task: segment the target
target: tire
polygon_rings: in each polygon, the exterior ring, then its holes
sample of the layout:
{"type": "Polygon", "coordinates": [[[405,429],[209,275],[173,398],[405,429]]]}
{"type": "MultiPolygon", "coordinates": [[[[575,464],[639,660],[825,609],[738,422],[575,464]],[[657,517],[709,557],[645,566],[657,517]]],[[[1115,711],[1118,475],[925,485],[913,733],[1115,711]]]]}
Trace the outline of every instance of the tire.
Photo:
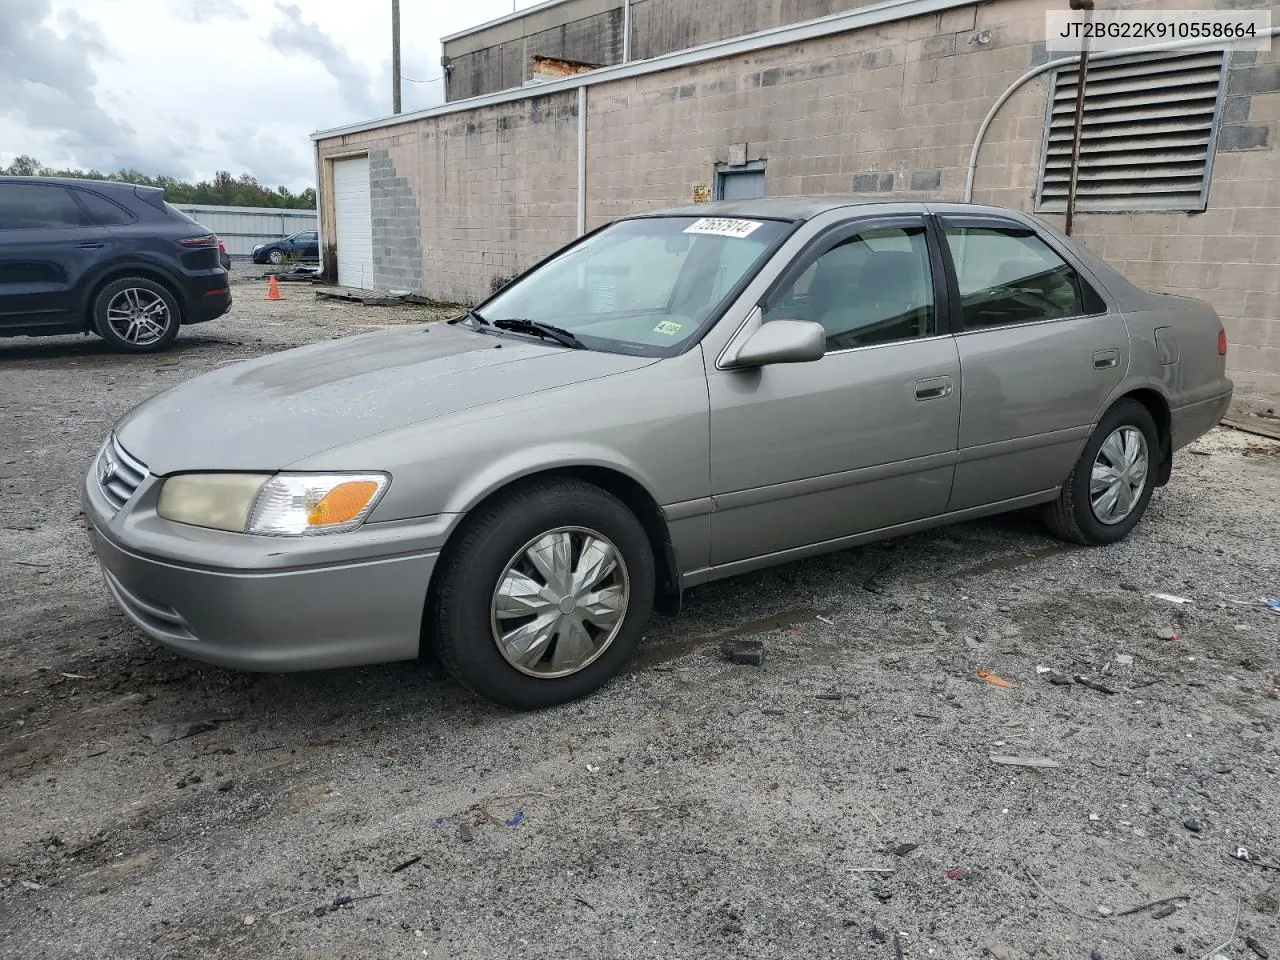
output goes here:
{"type": "Polygon", "coordinates": [[[173,294],[161,284],[144,277],[124,277],[105,285],[93,301],[91,317],[93,328],[105,341],[118,350],[137,354],[157,352],[168,346],[176,336],[182,321],[181,307],[173,294]]]}
{"type": "Polygon", "coordinates": [[[1057,499],[1046,508],[1045,519],[1050,531],[1064,540],[1086,545],[1104,545],[1120,541],[1135,527],[1145,513],[1153,491],[1162,450],[1155,422],[1146,407],[1134,400],[1122,399],[1105,414],[1090,437],[1057,499]],[[1095,466],[1099,473],[1097,490],[1093,490],[1095,466]],[[1143,466],[1136,462],[1136,452],[1141,452],[1143,466]],[[1109,476],[1113,482],[1105,486],[1101,485],[1109,476]],[[1112,464],[1121,467],[1118,475],[1112,464]]]}
{"type": "Polygon", "coordinates": [[[274,265],[280,265],[284,260],[284,253],[279,249],[273,249],[267,253],[267,261],[274,265]]]}
{"type": "Polygon", "coordinates": [[[452,676],[476,694],[512,709],[544,708],[583,697],[606,683],[629,660],[646,628],[655,598],[655,561],[644,527],[623,503],[598,487],[568,477],[527,484],[468,518],[448,550],[427,619],[437,654],[452,676]],[[557,569],[583,584],[577,591],[558,588],[557,569]],[[505,583],[509,591],[521,584],[541,589],[516,598],[500,591],[505,583]],[[521,661],[519,643],[532,637],[526,656],[521,661]],[[574,607],[574,598],[592,600],[591,607],[574,607]],[[510,638],[513,646],[503,647],[502,636],[510,638]]]}

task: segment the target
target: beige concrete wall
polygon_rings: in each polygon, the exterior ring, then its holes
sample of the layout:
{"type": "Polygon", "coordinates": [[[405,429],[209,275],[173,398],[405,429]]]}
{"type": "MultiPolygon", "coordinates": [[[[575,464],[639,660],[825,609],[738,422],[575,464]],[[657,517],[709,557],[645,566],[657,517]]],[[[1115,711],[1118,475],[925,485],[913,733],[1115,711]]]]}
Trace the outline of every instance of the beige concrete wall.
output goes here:
{"type": "MultiPolygon", "coordinates": [[[[768,194],[868,192],[918,198],[961,199],[970,151],[981,120],[997,97],[1030,66],[1044,61],[1042,0],[1001,0],[833,37],[589,87],[587,117],[587,226],[660,205],[690,202],[697,187],[709,187],[732,145],[746,143],[746,159],[764,161],[768,194]]],[[[1280,398],[1280,64],[1276,52],[1233,55],[1228,104],[1206,213],[1081,214],[1076,235],[1144,287],[1206,298],[1223,316],[1232,345],[1228,363],[1241,397],[1280,398]]],[[[382,132],[382,139],[417,138],[423,245],[422,290],[429,295],[478,301],[493,283],[527,267],[574,236],[576,201],[576,99],[566,93],[532,100],[421,120],[382,132]]],[[[1023,209],[1033,208],[1049,83],[1043,76],[1027,83],[1005,104],[990,127],[979,160],[973,199],[1023,209]]],[[[350,142],[322,142],[322,154],[351,149],[350,142]]]]}

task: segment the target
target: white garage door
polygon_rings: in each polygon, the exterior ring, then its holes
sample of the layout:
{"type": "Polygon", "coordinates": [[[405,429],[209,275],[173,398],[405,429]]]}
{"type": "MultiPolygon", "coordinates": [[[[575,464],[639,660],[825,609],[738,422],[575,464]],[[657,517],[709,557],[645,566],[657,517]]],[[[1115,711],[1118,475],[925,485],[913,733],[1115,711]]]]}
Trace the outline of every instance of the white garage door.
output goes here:
{"type": "Polygon", "coordinates": [[[337,260],[338,282],[341,286],[370,289],[374,286],[369,163],[368,157],[334,161],[334,190],[336,221],[337,260]]]}

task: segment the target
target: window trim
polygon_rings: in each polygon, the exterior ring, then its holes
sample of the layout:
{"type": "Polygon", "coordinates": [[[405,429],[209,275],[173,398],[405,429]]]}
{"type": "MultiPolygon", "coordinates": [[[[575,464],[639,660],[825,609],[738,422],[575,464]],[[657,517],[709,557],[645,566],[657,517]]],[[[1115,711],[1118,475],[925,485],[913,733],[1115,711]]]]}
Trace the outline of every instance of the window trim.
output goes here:
{"type": "Polygon", "coordinates": [[[1043,324],[1083,319],[1108,315],[1114,311],[1110,295],[1068,251],[1030,224],[992,215],[932,215],[945,262],[949,302],[951,306],[951,329],[955,336],[988,333],[1043,324]],[[958,276],[946,237],[947,227],[1010,231],[1034,237],[1056,254],[1068,266],[1073,269],[1102,305],[1102,309],[1095,312],[1006,324],[983,326],[966,326],[964,322],[962,300],[958,285],[958,276]]]}
{"type": "Polygon", "coordinates": [[[810,240],[792,259],[758,300],[756,306],[762,313],[768,309],[771,301],[794,284],[805,271],[822,256],[842,243],[869,229],[921,228],[924,233],[932,280],[935,311],[935,332],[929,336],[908,338],[827,351],[823,357],[872,348],[937,339],[953,334],[951,301],[939,237],[931,222],[933,218],[924,212],[910,213],[872,214],[834,224],[810,240]]]}
{"type": "MultiPolygon", "coordinates": [[[[1228,82],[1232,56],[1230,50],[1221,50],[1222,59],[1217,91],[1206,146],[1206,155],[1197,206],[1159,204],[1159,200],[1146,204],[1139,202],[1103,209],[1091,209],[1087,198],[1083,204],[1077,196],[1076,212],[1095,214],[1171,213],[1202,213],[1207,210],[1219,135],[1225,103],[1229,95],[1228,82]]],[[[1062,211],[1046,208],[1043,195],[1054,109],[1059,81],[1064,71],[1078,70],[1078,64],[1075,68],[1059,67],[1051,72],[1046,101],[1044,122],[1032,209],[1037,214],[1061,215],[1062,211]]],[[[1107,60],[1107,66],[1150,63],[1214,51],[1204,49],[1187,51],[1160,51],[1107,60]]],[[[1086,111],[1088,98],[1088,75],[1086,71],[1086,111]]]]}

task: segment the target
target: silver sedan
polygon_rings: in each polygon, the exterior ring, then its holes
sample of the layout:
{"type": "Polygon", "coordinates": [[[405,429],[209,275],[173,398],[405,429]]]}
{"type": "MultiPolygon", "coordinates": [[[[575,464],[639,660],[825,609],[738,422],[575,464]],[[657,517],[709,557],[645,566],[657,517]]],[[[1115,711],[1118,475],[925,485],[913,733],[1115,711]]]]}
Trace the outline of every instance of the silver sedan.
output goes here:
{"type": "Polygon", "coordinates": [[[471,690],[506,705],[532,709],[585,695],[617,673],[636,649],[654,607],[675,612],[688,587],[758,568],[1001,511],[1040,507],[1052,533],[1080,544],[1108,544],[1126,536],[1143,515],[1154,487],[1169,481],[1174,452],[1215,425],[1230,403],[1222,325],[1204,302],[1144,292],[1037,217],[1004,209],[946,203],[864,202],[827,196],[689,206],[621,220],[579,239],[458,319],[317,344],[206,373],[141,405],[117,423],[88,474],[83,497],[107,585],[126,616],[162,644],[202,661],[253,670],[302,670],[414,658],[430,647],[471,690]]]}

